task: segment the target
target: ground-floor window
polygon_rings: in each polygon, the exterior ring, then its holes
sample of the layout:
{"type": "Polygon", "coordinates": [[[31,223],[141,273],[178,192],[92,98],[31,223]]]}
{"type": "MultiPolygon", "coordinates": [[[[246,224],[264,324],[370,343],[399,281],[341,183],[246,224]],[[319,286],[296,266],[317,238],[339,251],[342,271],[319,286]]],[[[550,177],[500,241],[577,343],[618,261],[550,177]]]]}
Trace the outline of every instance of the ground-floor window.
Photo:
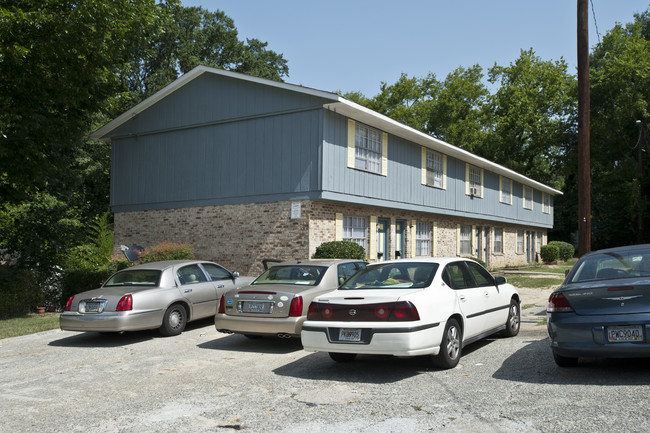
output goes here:
{"type": "Polygon", "coordinates": [[[426,223],[418,222],[416,226],[416,256],[431,256],[431,243],[431,223],[426,223]]]}
{"type": "Polygon", "coordinates": [[[367,218],[359,217],[344,217],[343,222],[343,240],[357,243],[367,250],[367,233],[368,223],[367,218]]]}
{"type": "Polygon", "coordinates": [[[461,226],[460,231],[460,255],[472,255],[472,226],[461,226]]]}
{"type": "Polygon", "coordinates": [[[519,255],[524,253],[524,231],[522,230],[517,230],[517,244],[516,251],[519,255]]]}
{"type": "Polygon", "coordinates": [[[493,247],[494,253],[499,253],[499,254],[503,253],[503,229],[501,228],[494,228],[494,238],[493,247]]]}

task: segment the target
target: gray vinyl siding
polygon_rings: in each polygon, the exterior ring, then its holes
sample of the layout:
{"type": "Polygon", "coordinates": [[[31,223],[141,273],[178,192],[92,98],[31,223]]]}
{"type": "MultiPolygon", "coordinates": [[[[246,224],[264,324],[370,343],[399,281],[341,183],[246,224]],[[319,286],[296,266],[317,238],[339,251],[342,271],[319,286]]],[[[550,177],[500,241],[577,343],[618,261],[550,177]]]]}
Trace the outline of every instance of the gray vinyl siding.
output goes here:
{"type": "Polygon", "coordinates": [[[309,111],[257,118],[137,137],[127,137],[113,140],[112,154],[111,203],[114,211],[120,211],[240,203],[293,199],[297,197],[310,198],[320,189],[319,176],[319,139],[322,128],[320,111],[309,111]]]}
{"type": "Polygon", "coordinates": [[[367,172],[347,167],[347,118],[327,111],[325,115],[323,170],[323,195],[327,198],[353,203],[453,216],[532,225],[550,228],[553,223],[552,212],[546,215],[542,211],[542,192],[534,190],[534,203],[532,211],[523,208],[521,183],[513,182],[513,205],[499,203],[499,176],[484,169],[484,194],[482,198],[465,195],[465,162],[452,157],[447,156],[447,180],[446,189],[435,188],[421,184],[421,146],[390,134],[388,138],[388,161],[387,176],[367,172]]]}

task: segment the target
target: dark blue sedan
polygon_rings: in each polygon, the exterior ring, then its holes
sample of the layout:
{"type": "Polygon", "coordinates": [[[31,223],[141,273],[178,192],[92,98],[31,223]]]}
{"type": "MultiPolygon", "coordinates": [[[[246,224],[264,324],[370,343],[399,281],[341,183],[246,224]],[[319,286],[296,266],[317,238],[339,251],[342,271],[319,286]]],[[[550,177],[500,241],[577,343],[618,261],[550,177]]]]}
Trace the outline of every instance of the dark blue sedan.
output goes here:
{"type": "Polygon", "coordinates": [[[561,367],[577,366],[579,358],[609,358],[650,357],[650,244],[600,250],[584,255],[571,270],[560,287],[551,294],[547,308],[547,323],[554,360],[561,367]]]}

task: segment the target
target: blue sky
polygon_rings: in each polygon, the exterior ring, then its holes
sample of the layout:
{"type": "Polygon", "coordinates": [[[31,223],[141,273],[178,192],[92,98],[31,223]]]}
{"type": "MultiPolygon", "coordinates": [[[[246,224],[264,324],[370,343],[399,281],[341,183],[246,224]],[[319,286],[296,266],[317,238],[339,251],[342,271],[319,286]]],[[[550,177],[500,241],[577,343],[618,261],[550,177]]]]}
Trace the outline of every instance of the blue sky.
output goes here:
{"type": "MultiPolygon", "coordinates": [[[[323,1],[301,0],[183,0],[183,6],[199,6],[213,11],[219,9],[234,20],[240,39],[253,38],[268,42],[268,48],[283,55],[289,66],[287,82],[327,91],[359,91],[370,98],[379,92],[381,82],[394,83],[403,72],[410,76],[422,77],[431,72],[441,81],[458,66],[468,67],[478,63],[485,71],[496,63],[502,66],[509,65],[519,57],[521,49],[533,49],[542,60],[566,59],[571,74],[576,72],[577,0],[404,0],[398,1],[376,0],[331,0],[323,1]]],[[[591,0],[589,8],[589,34],[591,47],[617,23],[626,24],[633,21],[633,15],[650,9],[650,0],[591,0]]]]}

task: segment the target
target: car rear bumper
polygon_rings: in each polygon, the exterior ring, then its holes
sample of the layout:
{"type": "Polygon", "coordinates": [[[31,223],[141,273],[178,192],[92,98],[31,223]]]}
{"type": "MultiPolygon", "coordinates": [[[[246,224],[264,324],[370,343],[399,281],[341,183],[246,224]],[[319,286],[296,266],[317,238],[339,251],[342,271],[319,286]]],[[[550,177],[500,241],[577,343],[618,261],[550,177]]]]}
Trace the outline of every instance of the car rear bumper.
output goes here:
{"type": "Polygon", "coordinates": [[[94,314],[81,314],[77,312],[63,312],[60,317],[60,329],[67,331],[116,332],[155,329],[161,326],[163,317],[163,310],[151,310],[147,311],[132,311],[94,314]]]}
{"type": "Polygon", "coordinates": [[[650,316],[646,314],[597,316],[581,316],[571,313],[549,313],[548,318],[548,323],[547,327],[550,338],[550,345],[553,352],[561,356],[570,357],[608,358],[643,357],[650,357],[650,316]],[[630,342],[608,342],[608,326],[628,326],[630,325],[639,326],[643,334],[642,341],[630,342]]]}
{"type": "Polygon", "coordinates": [[[308,322],[303,327],[301,337],[303,346],[306,351],[319,351],[343,353],[369,354],[403,356],[435,355],[439,353],[444,324],[438,323],[423,325],[407,325],[397,326],[393,324],[386,326],[368,327],[367,324],[334,323],[330,324],[308,322]],[[346,329],[361,329],[361,341],[357,342],[340,341],[339,334],[341,328],[346,329]]]}
{"type": "Polygon", "coordinates": [[[215,317],[215,327],[217,331],[227,333],[232,333],[256,335],[289,335],[297,337],[300,336],[305,317],[278,317],[274,318],[264,317],[255,317],[233,316],[218,313],[215,317]]]}

